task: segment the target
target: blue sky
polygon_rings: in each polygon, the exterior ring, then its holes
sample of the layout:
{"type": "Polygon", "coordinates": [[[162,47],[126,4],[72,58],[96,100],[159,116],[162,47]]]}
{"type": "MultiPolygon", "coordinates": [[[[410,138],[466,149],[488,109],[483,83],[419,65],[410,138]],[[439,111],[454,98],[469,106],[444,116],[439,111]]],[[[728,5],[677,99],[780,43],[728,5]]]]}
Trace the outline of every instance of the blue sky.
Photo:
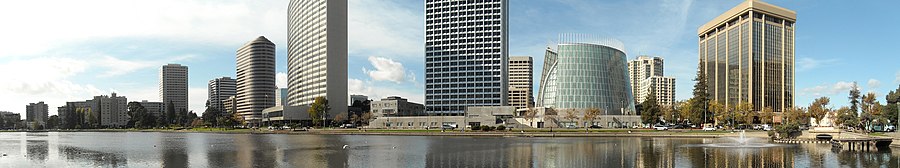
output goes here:
{"type": "MultiPolygon", "coordinates": [[[[190,109],[203,112],[207,81],[220,76],[234,76],[234,53],[240,45],[262,34],[277,44],[279,83],[283,87],[286,68],[286,0],[257,1],[241,0],[207,1],[133,1],[89,0],[76,2],[62,1],[51,3],[42,2],[12,1],[0,3],[0,39],[0,79],[0,111],[23,112],[28,102],[44,101],[50,104],[52,115],[64,102],[88,99],[92,96],[114,92],[134,100],[158,101],[158,68],[165,63],[180,63],[190,67],[190,109]]],[[[544,47],[556,40],[559,33],[582,33],[618,39],[623,42],[630,58],[643,54],[660,56],[666,59],[666,74],[677,78],[677,100],[690,97],[697,60],[696,28],[743,1],[737,0],[708,0],[698,1],[664,0],[652,1],[510,0],[510,55],[533,55],[537,71],[542,68],[544,47]]],[[[828,96],[836,106],[845,105],[850,82],[857,82],[864,92],[876,92],[883,103],[883,95],[900,84],[900,58],[896,40],[900,38],[900,12],[890,8],[900,5],[898,1],[860,1],[849,3],[844,1],[772,0],[766,2],[797,11],[796,63],[797,105],[807,106],[815,97],[828,96]]],[[[423,52],[424,30],[423,1],[390,0],[349,0],[349,93],[370,95],[374,99],[395,95],[406,97],[416,102],[423,102],[424,65],[423,52]]],[[[541,74],[535,71],[536,79],[541,74]]]]}

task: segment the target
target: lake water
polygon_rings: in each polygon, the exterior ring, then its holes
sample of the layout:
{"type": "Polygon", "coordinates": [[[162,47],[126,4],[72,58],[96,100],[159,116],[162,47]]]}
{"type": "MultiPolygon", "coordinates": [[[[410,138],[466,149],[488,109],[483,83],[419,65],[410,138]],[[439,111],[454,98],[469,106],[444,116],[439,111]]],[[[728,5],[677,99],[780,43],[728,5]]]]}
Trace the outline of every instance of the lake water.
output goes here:
{"type": "Polygon", "coordinates": [[[624,138],[588,137],[554,138],[487,137],[393,136],[331,135],[235,134],[129,132],[68,132],[32,133],[16,132],[12,133],[0,133],[0,152],[8,155],[0,157],[0,167],[238,167],[504,167],[899,167],[900,155],[885,150],[874,152],[858,152],[842,150],[833,150],[829,144],[782,145],[766,148],[708,148],[698,144],[714,143],[718,139],[688,138],[624,138]]]}

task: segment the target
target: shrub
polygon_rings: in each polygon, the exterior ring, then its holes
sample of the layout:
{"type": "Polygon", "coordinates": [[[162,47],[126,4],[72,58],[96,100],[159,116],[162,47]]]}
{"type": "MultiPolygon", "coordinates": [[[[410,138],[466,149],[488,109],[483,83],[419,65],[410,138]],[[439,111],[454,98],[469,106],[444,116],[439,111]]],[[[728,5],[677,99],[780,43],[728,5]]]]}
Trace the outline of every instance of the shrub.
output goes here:
{"type": "Polygon", "coordinates": [[[792,139],[797,137],[801,135],[802,133],[800,129],[799,128],[799,124],[795,122],[790,122],[792,123],[783,124],[775,127],[775,133],[776,131],[778,137],[782,139],[792,139]]]}
{"type": "Polygon", "coordinates": [[[505,131],[506,129],[506,127],[502,125],[498,126],[495,128],[499,131],[505,131]]]}
{"type": "Polygon", "coordinates": [[[472,128],[471,126],[471,130],[475,131],[482,130],[482,127],[477,127],[473,126],[472,128]]]}

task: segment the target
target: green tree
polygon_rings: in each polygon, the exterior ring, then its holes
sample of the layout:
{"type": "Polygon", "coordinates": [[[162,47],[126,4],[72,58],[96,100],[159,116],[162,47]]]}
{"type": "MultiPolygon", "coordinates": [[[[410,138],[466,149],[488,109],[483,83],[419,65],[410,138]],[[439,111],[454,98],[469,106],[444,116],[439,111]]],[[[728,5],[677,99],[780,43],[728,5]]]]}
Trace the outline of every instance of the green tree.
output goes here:
{"type": "MultiPolygon", "coordinates": [[[[662,118],[668,123],[678,123],[678,114],[679,114],[674,105],[661,105],[660,108],[662,118]]],[[[677,101],[675,104],[679,104],[677,101]]]]}
{"type": "MultiPolygon", "coordinates": [[[[60,125],[60,119],[58,115],[51,115],[50,117],[49,115],[46,126],[49,129],[58,129],[60,125]]],[[[2,120],[1,118],[0,120],[2,120]]],[[[2,127],[1,125],[0,127],[2,127]]]]}
{"type": "Polygon", "coordinates": [[[710,115],[710,118],[714,118],[716,125],[723,125],[726,123],[730,123],[732,122],[734,117],[732,113],[728,112],[728,110],[724,104],[720,103],[717,101],[711,101],[708,106],[710,111],[712,112],[712,115],[710,115]]]}
{"type": "Polygon", "coordinates": [[[817,125],[821,125],[821,120],[825,118],[828,113],[831,113],[832,110],[829,106],[830,100],[828,97],[821,97],[816,99],[815,99],[813,103],[808,107],[809,115],[809,117],[813,118],[817,125]]]}
{"type": "Polygon", "coordinates": [[[857,113],[859,112],[859,106],[861,95],[859,88],[856,82],[853,82],[850,90],[848,99],[850,100],[850,110],[857,113]]]}
{"type": "Polygon", "coordinates": [[[805,109],[801,107],[791,107],[793,108],[789,108],[784,112],[783,113],[784,123],[791,123],[802,124],[807,122],[809,118],[807,114],[805,109]]]}
{"type": "Polygon", "coordinates": [[[761,123],[766,124],[773,124],[774,122],[774,118],[775,114],[771,107],[764,107],[759,113],[761,123]]]}
{"type": "Polygon", "coordinates": [[[176,110],[173,102],[172,101],[168,101],[166,105],[166,109],[164,115],[165,116],[161,116],[163,122],[158,124],[164,125],[162,126],[167,126],[176,122],[174,122],[177,117],[176,116],[176,110]]]}
{"type": "Polygon", "coordinates": [[[689,121],[693,123],[700,124],[699,121],[703,120],[700,116],[695,114],[694,112],[698,110],[692,109],[695,107],[694,104],[695,99],[688,99],[688,100],[682,103],[677,104],[679,108],[675,108],[677,109],[679,114],[682,118],[682,122],[687,121],[689,121]]]}
{"type": "MultiPolygon", "coordinates": [[[[713,120],[713,116],[708,107],[710,100],[710,96],[708,92],[708,85],[705,72],[699,69],[702,68],[702,64],[698,64],[698,73],[694,80],[696,82],[693,89],[693,96],[690,101],[692,107],[690,108],[692,111],[690,118],[695,118],[700,119],[704,121],[698,122],[698,124],[707,123],[713,120]]],[[[692,123],[696,120],[691,120],[692,123]]],[[[695,121],[701,121],[697,120],[695,121]]]]}
{"type": "Polygon", "coordinates": [[[646,96],[645,94],[646,98],[641,104],[641,118],[645,124],[652,124],[650,125],[656,124],[660,122],[660,118],[661,112],[660,107],[656,99],[656,95],[654,90],[653,92],[651,88],[651,92],[649,92],[646,96]]]}
{"type": "Polygon", "coordinates": [[[309,109],[308,110],[309,115],[312,120],[314,125],[317,125],[323,122],[323,118],[327,117],[327,111],[331,110],[328,104],[328,100],[324,97],[316,97],[313,103],[309,109]]]}
{"type": "Polygon", "coordinates": [[[130,118],[128,124],[129,127],[138,128],[145,128],[149,126],[148,123],[150,123],[149,119],[151,119],[148,114],[146,109],[140,103],[136,102],[131,102],[127,104],[128,114],[130,118]]]}
{"type": "Polygon", "coordinates": [[[845,106],[845,107],[838,108],[835,113],[836,113],[836,116],[834,120],[833,120],[835,125],[837,126],[846,128],[850,126],[855,126],[857,123],[856,119],[858,117],[855,111],[854,113],[850,108],[845,106]]]}
{"type": "Polygon", "coordinates": [[[207,107],[207,108],[203,113],[201,117],[205,125],[210,125],[214,127],[218,127],[220,123],[218,120],[221,118],[223,112],[220,110],[216,108],[212,107],[207,107]]]}
{"type": "Polygon", "coordinates": [[[733,120],[735,120],[739,125],[742,124],[752,124],[754,118],[758,116],[757,112],[752,109],[754,109],[752,104],[748,102],[742,102],[732,106],[734,114],[733,118],[734,116],[733,120]]]}

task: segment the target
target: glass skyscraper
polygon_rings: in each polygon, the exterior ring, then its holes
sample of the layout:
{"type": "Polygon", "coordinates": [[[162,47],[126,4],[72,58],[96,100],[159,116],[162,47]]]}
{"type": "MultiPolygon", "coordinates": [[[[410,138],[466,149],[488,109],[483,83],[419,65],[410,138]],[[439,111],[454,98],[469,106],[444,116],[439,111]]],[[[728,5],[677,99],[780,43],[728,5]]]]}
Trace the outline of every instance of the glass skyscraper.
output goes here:
{"type": "Polygon", "coordinates": [[[507,36],[508,0],[426,0],[425,6],[426,24],[425,40],[426,76],[426,112],[433,114],[446,114],[455,115],[462,114],[467,106],[507,106],[508,66],[507,36]]]}
{"type": "Polygon", "coordinates": [[[610,115],[634,114],[634,101],[628,75],[627,64],[627,59],[622,43],[615,40],[598,40],[587,35],[571,34],[563,34],[555,52],[549,47],[545,56],[545,65],[541,78],[539,94],[539,106],[560,109],[575,109],[598,108],[610,115]]]}
{"type": "Polygon", "coordinates": [[[796,19],[796,12],[756,0],[748,0],[731,9],[702,26],[698,29],[700,70],[706,75],[710,99],[731,106],[741,102],[751,103],[756,111],[768,106],[778,113],[794,105],[794,27],[796,19]]]}

